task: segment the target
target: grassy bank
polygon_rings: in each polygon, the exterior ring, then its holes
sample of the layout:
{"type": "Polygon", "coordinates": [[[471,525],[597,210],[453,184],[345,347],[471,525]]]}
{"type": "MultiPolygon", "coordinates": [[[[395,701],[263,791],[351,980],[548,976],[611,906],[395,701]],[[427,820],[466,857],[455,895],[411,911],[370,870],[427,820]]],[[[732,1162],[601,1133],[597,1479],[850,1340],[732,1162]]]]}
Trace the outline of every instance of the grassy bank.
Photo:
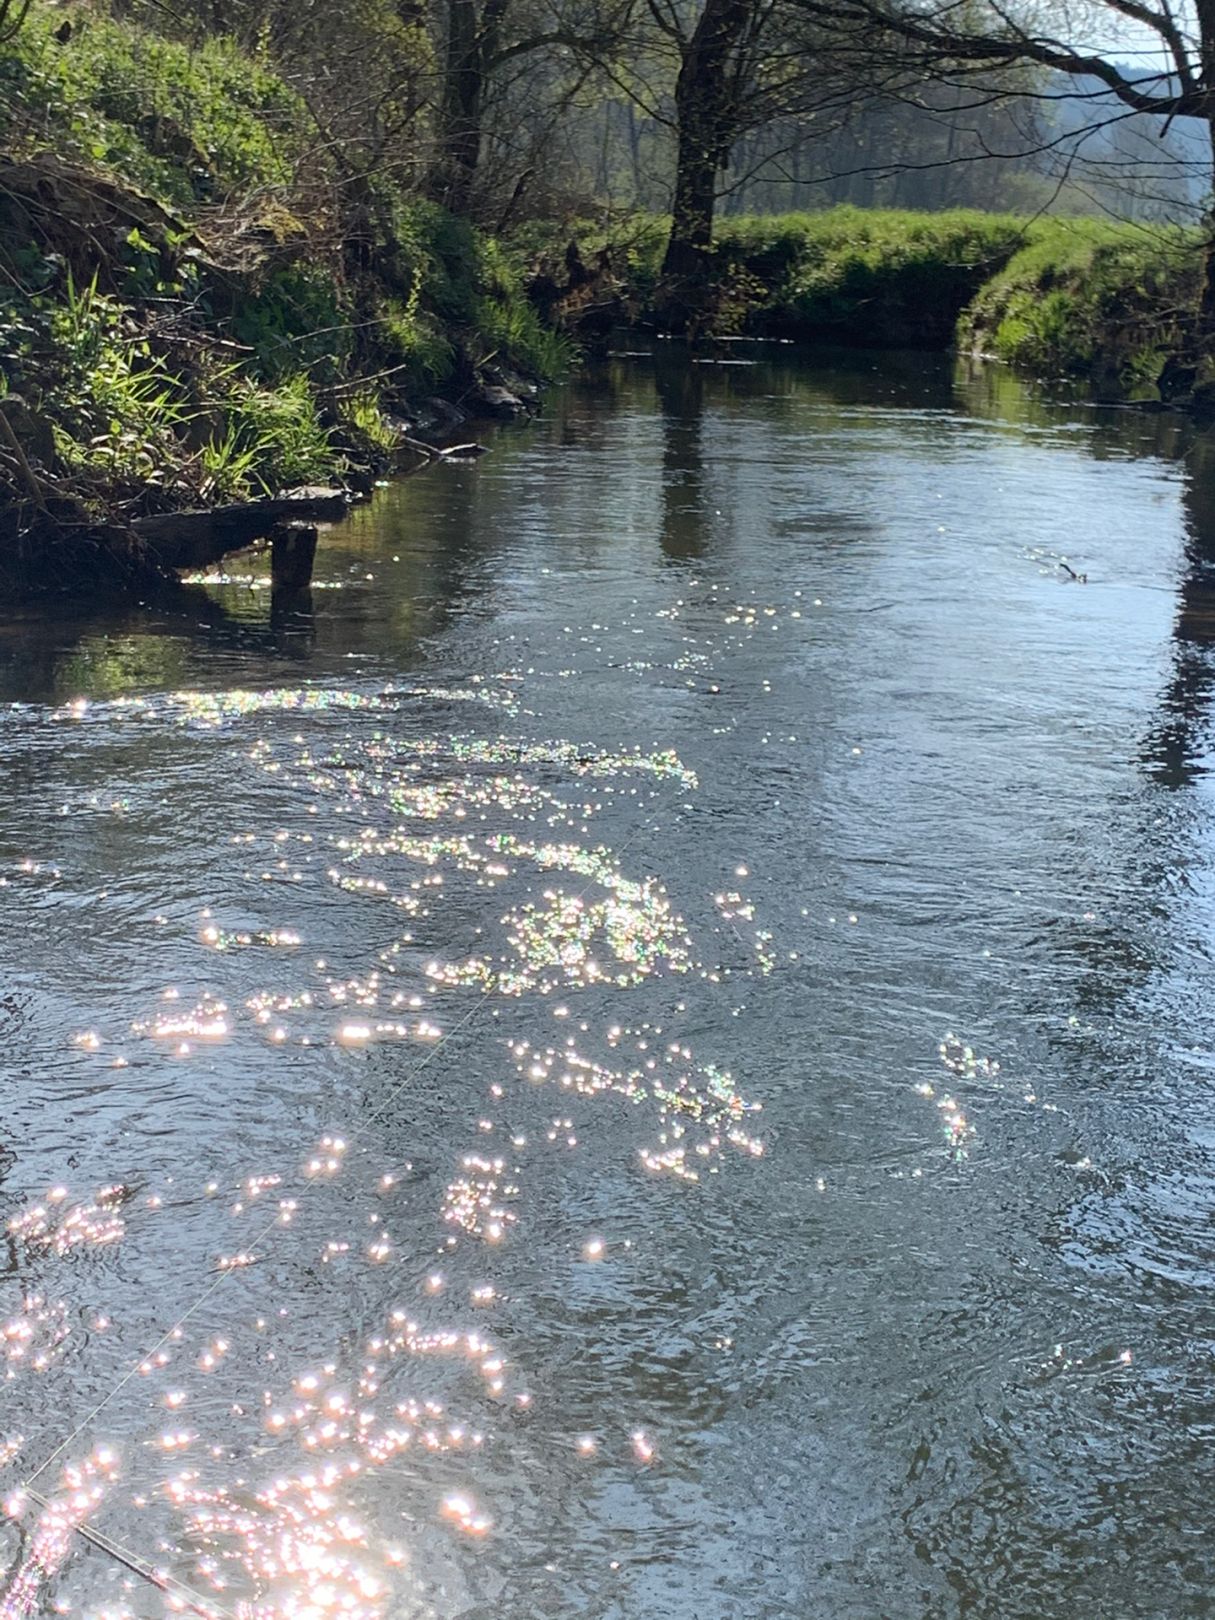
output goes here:
{"type": "Polygon", "coordinates": [[[969,351],[991,355],[1035,376],[1070,376],[1088,378],[1109,391],[1133,395],[1153,394],[1166,364],[1181,346],[1186,318],[1198,303],[1201,273],[1199,233],[1161,225],[1148,228],[1077,219],[1039,222],[1030,228],[1025,243],[982,287],[960,315],[958,344],[969,351]]]}
{"type": "MultiPolygon", "coordinates": [[[[367,485],[407,436],[458,400],[474,412],[521,408],[535,386],[563,373],[580,343],[602,340],[617,321],[663,326],[672,304],[658,274],[669,222],[651,215],[596,228],[558,224],[531,225],[502,242],[421,197],[426,165],[358,163],[261,48],[202,34],[189,43],[91,7],[34,0],[21,28],[0,45],[0,589],[130,587],[156,574],[130,525],[163,512],[252,499],[305,483],[367,485]]],[[[1044,376],[1085,375],[1111,390],[1149,392],[1180,341],[1197,286],[1196,238],[1179,231],[960,211],[926,214],[846,209],[721,222],[710,277],[698,290],[692,330],[705,334],[755,333],[850,345],[944,348],[955,342],[1044,376]]]]}
{"type": "MultiPolygon", "coordinates": [[[[818,213],[724,220],[718,230],[711,281],[697,317],[701,331],[763,335],[865,347],[960,348],[1004,361],[1041,378],[1082,377],[1114,393],[1150,393],[1181,336],[1186,314],[1196,304],[1200,271],[1198,234],[1173,227],[1126,225],[1073,217],[1024,218],[966,210],[931,214],[839,208],[818,213]]],[[[659,273],[667,222],[653,216],[617,223],[610,232],[588,226],[581,232],[586,257],[606,251],[622,288],[621,310],[642,323],[663,321],[659,273]]]]}
{"type": "Polygon", "coordinates": [[[520,273],[495,242],[438,208],[382,185],[344,176],[299,98],[265,61],[218,38],[190,47],[97,12],[74,10],[69,41],[62,38],[64,12],[38,0],[20,32],[0,49],[0,383],[0,584],[126,583],[148,572],[125,526],[136,517],[187,506],[245,499],[293,485],[364,478],[391,459],[402,425],[425,416],[427,398],[464,399],[475,411],[495,388],[520,396],[569,365],[571,344],[544,327],[524,295],[520,273]]]}

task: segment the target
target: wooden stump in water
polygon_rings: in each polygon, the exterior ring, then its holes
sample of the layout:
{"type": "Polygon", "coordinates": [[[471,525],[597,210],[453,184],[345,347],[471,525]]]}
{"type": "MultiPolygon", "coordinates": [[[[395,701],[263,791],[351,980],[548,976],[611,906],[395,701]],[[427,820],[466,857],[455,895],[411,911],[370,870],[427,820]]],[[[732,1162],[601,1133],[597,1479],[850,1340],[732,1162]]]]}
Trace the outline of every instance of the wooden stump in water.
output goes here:
{"type": "Polygon", "coordinates": [[[305,590],[310,586],[318,537],[318,528],[313,524],[298,522],[286,522],[276,526],[271,535],[271,577],[272,595],[281,596],[305,590]]]}

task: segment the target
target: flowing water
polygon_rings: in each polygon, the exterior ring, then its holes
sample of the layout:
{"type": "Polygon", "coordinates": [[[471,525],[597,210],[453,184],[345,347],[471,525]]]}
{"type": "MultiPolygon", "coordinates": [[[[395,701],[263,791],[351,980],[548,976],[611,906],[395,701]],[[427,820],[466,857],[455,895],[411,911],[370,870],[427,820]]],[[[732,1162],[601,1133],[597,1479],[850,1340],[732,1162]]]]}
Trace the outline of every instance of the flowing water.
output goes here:
{"type": "Polygon", "coordinates": [[[481,463],[436,468],[388,490],[323,540],[312,612],[275,610],[256,576],[201,587],[185,608],[109,617],[8,614],[0,623],[0,1097],[0,1489],[0,1615],[486,1620],[891,1620],[1197,1616],[1215,1613],[1211,1515],[1215,1429],[1215,801],[1208,705],[1215,687],[1215,469],[1165,418],[1033,402],[1004,375],[964,380],[924,357],[806,365],[769,349],[756,365],[621,358],[555,398],[538,424],[500,433],[481,463]]]}

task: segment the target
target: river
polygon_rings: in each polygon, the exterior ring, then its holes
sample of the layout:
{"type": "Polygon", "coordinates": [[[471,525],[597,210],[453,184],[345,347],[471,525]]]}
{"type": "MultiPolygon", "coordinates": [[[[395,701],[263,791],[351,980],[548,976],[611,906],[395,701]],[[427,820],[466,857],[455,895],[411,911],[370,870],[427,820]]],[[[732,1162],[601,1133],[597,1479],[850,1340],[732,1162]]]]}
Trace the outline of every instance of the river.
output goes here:
{"type": "Polygon", "coordinates": [[[615,359],[551,398],[540,421],[496,433],[490,456],[402,481],[322,539],[312,612],[274,613],[257,576],[211,582],[181,610],[0,616],[0,1096],[0,1490],[0,1616],[143,1620],[178,1611],[255,1620],[574,1620],[1121,1620],[1210,1615],[1215,1599],[1210,1507],[1215,1426],[1215,1088],[1211,996],[1215,919],[1215,461],[1169,418],[1039,400],[1002,372],[963,377],[932,356],[819,359],[741,346],[695,366],[673,353],[615,359]]]}

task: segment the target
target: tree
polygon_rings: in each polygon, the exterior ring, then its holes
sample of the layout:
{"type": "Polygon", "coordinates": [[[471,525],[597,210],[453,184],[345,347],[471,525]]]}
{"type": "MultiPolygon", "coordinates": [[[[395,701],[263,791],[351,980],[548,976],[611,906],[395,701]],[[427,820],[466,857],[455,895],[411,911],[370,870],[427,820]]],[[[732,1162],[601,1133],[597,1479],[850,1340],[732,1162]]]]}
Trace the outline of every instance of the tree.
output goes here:
{"type": "MultiPolygon", "coordinates": [[[[1087,21],[1088,38],[1131,25],[1157,42],[1165,65],[1154,72],[1131,68],[1087,43],[1083,21],[1068,29],[1069,12],[1060,8],[1047,14],[1027,3],[1023,9],[995,0],[792,0],[811,19],[843,59],[873,60],[886,54],[920,75],[985,95],[995,76],[1026,66],[1049,70],[1049,77],[1024,93],[1046,99],[1067,100],[1088,109],[1093,124],[1109,122],[1111,100],[1125,119],[1145,114],[1158,119],[1162,137],[1176,119],[1193,121],[1202,129],[1208,194],[1213,182],[1212,134],[1215,129],[1215,2],[1197,0],[1192,9],[1175,10],[1171,0],[1098,0],[1077,15],[1087,21]]],[[[1172,369],[1172,387],[1215,400],[1215,233],[1209,219],[1204,233],[1202,291],[1188,330],[1187,352],[1172,369]]]]}
{"type": "MultiPolygon", "coordinates": [[[[853,117],[859,105],[877,103],[909,76],[905,62],[887,51],[872,58],[852,48],[841,49],[837,30],[822,26],[811,4],[803,8],[794,0],[701,0],[689,17],[686,0],[647,0],[648,12],[660,34],[678,53],[678,70],[669,117],[677,144],[671,228],[663,265],[670,314],[677,314],[680,304],[695,306],[711,260],[713,220],[724,178],[741,143],[753,135],[762,167],[805,140],[820,146],[853,117]],[[766,137],[779,130],[775,143],[766,137]]],[[[662,121],[663,113],[651,106],[647,110],[662,121]]]]}
{"type": "Polygon", "coordinates": [[[662,271],[671,284],[694,284],[703,279],[711,252],[713,223],[721,178],[740,139],[779,120],[814,120],[820,134],[843,116],[855,89],[854,61],[841,77],[832,58],[822,56],[817,47],[818,26],[784,0],[702,0],[690,18],[680,0],[648,0],[648,10],[661,35],[676,48],[679,63],[670,118],[675,130],[676,152],[671,228],[662,271]]]}
{"type": "Polygon", "coordinates": [[[432,197],[453,212],[465,216],[474,210],[479,172],[487,134],[486,121],[496,82],[512,65],[527,59],[537,59],[538,84],[558,100],[572,93],[599,64],[611,58],[632,14],[632,0],[469,0],[447,0],[441,24],[441,85],[437,110],[436,157],[430,183],[432,197]],[[553,74],[554,63],[564,70],[553,74]]]}
{"type": "Polygon", "coordinates": [[[681,58],[674,99],[677,148],[671,231],[663,265],[663,276],[691,280],[703,273],[710,249],[718,178],[744,125],[746,101],[755,75],[764,29],[772,14],[769,5],[751,0],[706,0],[690,32],[686,30],[674,6],[650,0],[650,9],[660,28],[678,44],[681,58]]]}

